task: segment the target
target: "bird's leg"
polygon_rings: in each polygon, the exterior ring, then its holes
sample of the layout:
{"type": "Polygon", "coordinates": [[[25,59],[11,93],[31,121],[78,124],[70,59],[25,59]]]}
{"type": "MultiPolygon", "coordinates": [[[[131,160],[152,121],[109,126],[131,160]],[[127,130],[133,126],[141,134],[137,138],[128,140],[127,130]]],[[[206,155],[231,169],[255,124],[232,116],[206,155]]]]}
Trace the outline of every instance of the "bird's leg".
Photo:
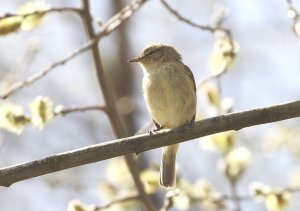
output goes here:
{"type": "Polygon", "coordinates": [[[162,126],[153,120],[154,126],[155,124],[156,129],[155,129],[152,131],[148,131],[149,135],[151,135],[155,132],[157,132],[161,130],[162,128],[163,130],[163,126],[162,126]]]}
{"type": "Polygon", "coordinates": [[[154,123],[156,127],[157,128],[152,131],[155,132],[156,132],[164,128],[163,127],[163,126],[153,120],[154,123]]]}
{"type": "Polygon", "coordinates": [[[162,128],[163,130],[163,126],[159,125],[160,126],[156,127],[157,128],[153,130],[153,132],[157,132],[161,130],[162,128]]]}
{"type": "Polygon", "coordinates": [[[187,123],[183,124],[189,128],[193,128],[195,125],[195,121],[193,118],[192,120],[185,122],[187,123]]]}
{"type": "Polygon", "coordinates": [[[185,125],[189,128],[193,128],[195,125],[195,115],[194,115],[191,120],[186,122],[185,125]]]}

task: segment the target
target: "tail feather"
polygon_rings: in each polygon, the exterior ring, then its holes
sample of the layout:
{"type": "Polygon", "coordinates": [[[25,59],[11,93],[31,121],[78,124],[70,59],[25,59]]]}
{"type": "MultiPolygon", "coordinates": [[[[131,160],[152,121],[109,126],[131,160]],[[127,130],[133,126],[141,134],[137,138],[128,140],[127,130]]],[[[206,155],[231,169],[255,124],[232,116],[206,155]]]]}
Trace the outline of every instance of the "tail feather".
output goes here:
{"type": "Polygon", "coordinates": [[[176,184],[176,154],[178,147],[178,145],[173,145],[171,146],[163,147],[163,152],[160,170],[160,184],[161,186],[166,188],[169,189],[175,188],[176,184]]]}

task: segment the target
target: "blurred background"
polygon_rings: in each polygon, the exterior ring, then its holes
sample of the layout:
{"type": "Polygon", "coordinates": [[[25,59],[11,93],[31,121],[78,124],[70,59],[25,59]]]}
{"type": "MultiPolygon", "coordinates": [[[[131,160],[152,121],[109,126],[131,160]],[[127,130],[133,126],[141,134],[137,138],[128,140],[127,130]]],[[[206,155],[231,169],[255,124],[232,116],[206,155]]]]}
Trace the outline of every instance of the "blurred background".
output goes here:
{"type": "MultiPolygon", "coordinates": [[[[214,53],[216,40],[213,33],[200,30],[180,21],[166,10],[159,0],[150,0],[116,31],[101,40],[99,44],[103,66],[112,84],[118,110],[124,118],[124,123],[132,135],[151,120],[148,114],[142,95],[142,81],[143,73],[139,65],[126,63],[128,59],[137,56],[145,46],[151,43],[162,43],[174,46],[182,55],[184,63],[193,71],[198,88],[198,114],[200,119],[222,113],[209,97],[219,96],[217,102],[230,106],[230,111],[239,111],[297,100],[300,95],[300,50],[299,41],[292,29],[292,21],[288,16],[288,8],[285,0],[269,1],[249,0],[230,1],[214,0],[168,1],[180,14],[197,23],[212,26],[215,22],[213,14],[221,8],[227,15],[221,25],[230,29],[238,49],[233,63],[217,82],[213,79],[204,86],[200,86],[201,81],[212,74],[212,58],[214,53]]],[[[109,197],[114,188],[125,189],[128,181],[119,181],[127,169],[113,167],[124,165],[118,158],[71,169],[35,178],[17,183],[8,188],[0,188],[1,210],[45,211],[66,210],[69,202],[74,199],[78,199],[84,203],[100,205],[110,201],[109,197]]],[[[46,15],[42,24],[31,31],[21,31],[0,37],[0,94],[14,83],[23,79],[59,60],[85,43],[87,38],[81,18],[74,14],[61,12],[46,15]]],[[[272,187],[300,187],[300,145],[299,118],[245,129],[234,134],[234,144],[230,144],[229,148],[245,147],[250,155],[245,169],[236,184],[236,190],[240,196],[249,195],[249,183],[256,181],[272,187]]],[[[22,134],[18,135],[0,129],[0,166],[4,167],[30,161],[53,154],[115,139],[105,113],[96,111],[74,113],[64,116],[58,116],[42,130],[26,126],[22,134]]],[[[62,105],[66,107],[102,104],[103,100],[97,81],[90,51],[87,51],[66,64],[55,69],[44,78],[12,94],[8,100],[24,107],[24,111],[29,114],[28,104],[38,95],[49,97],[55,106],[62,105]]],[[[231,195],[230,182],[220,167],[226,153],[210,137],[182,143],[177,158],[180,178],[192,184],[200,179],[209,181],[216,190],[222,194],[231,195]]],[[[131,1],[120,0],[90,1],[96,32],[102,28],[95,22],[102,23],[131,1]]],[[[153,166],[154,170],[160,163],[161,149],[155,149],[138,156],[141,169],[153,166]]],[[[26,1],[20,0],[6,1],[0,0],[0,14],[13,13],[26,1]]],[[[80,0],[50,0],[46,2],[52,7],[81,7],[80,0]]],[[[242,210],[266,210],[264,203],[258,203],[253,200],[241,201],[242,210]]],[[[287,210],[300,210],[300,194],[296,192],[291,195],[287,210]]],[[[159,205],[163,199],[162,190],[157,190],[161,194],[154,197],[159,205]]],[[[228,201],[226,210],[233,210],[234,205],[228,201]]],[[[199,206],[190,206],[187,210],[199,210],[199,206]]],[[[294,6],[300,10],[300,1],[295,1],[294,6]]]]}

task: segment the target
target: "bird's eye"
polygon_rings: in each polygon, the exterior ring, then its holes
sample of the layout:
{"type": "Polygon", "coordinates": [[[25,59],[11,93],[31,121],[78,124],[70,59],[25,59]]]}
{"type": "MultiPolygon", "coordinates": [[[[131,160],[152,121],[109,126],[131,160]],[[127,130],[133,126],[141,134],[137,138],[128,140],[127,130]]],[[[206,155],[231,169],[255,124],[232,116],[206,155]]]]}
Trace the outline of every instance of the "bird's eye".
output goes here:
{"type": "Polygon", "coordinates": [[[153,55],[154,51],[151,51],[146,54],[150,56],[153,55]]]}

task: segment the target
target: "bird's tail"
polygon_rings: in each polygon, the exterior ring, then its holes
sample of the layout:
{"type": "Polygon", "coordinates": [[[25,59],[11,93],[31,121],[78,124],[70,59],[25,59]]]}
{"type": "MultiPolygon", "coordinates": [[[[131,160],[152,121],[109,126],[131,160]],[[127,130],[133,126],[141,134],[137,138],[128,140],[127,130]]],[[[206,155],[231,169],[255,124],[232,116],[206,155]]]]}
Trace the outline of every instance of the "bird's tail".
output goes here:
{"type": "Polygon", "coordinates": [[[176,184],[176,166],[175,168],[176,160],[176,155],[178,148],[179,145],[177,143],[176,145],[166,146],[168,147],[163,147],[163,151],[161,164],[160,171],[160,185],[165,188],[170,189],[175,188],[176,184]]]}

